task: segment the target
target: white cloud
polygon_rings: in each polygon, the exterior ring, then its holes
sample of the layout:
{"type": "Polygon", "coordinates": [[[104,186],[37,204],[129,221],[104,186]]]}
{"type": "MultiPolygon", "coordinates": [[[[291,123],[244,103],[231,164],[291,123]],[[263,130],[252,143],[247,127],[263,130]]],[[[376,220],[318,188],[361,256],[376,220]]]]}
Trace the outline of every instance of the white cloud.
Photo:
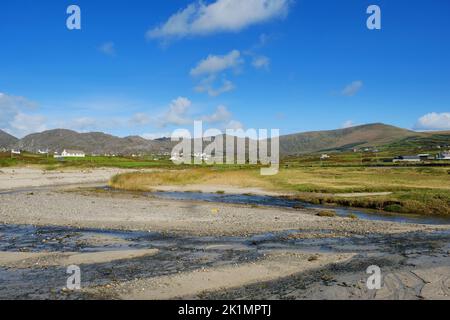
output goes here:
{"type": "Polygon", "coordinates": [[[244,129],[244,127],[242,123],[236,120],[230,120],[225,126],[225,128],[231,130],[235,130],[244,129]]]}
{"type": "Polygon", "coordinates": [[[135,114],[134,114],[130,120],[130,121],[132,124],[141,125],[146,125],[152,122],[152,120],[150,116],[144,113],[137,113],[135,114]]]}
{"type": "Polygon", "coordinates": [[[210,123],[215,123],[222,122],[226,121],[230,119],[232,115],[228,110],[226,106],[221,105],[219,106],[218,106],[215,112],[211,115],[206,116],[202,117],[202,121],[210,123]]]}
{"type": "Polygon", "coordinates": [[[351,120],[349,120],[345,121],[342,125],[342,128],[350,128],[358,125],[356,124],[351,120]]]}
{"type": "Polygon", "coordinates": [[[191,107],[192,103],[190,100],[184,97],[179,97],[172,101],[167,112],[163,116],[158,119],[159,126],[164,127],[170,125],[184,125],[188,124],[193,121],[188,117],[188,109],[191,107]]]}
{"type": "Polygon", "coordinates": [[[270,65],[270,60],[268,57],[264,56],[256,56],[258,57],[254,57],[252,63],[253,67],[257,69],[268,69],[270,65]]]}
{"type": "Polygon", "coordinates": [[[450,112],[440,113],[433,112],[425,115],[418,119],[418,120],[414,128],[414,129],[419,130],[450,130],[450,112]]]}
{"type": "Polygon", "coordinates": [[[46,122],[46,118],[40,115],[34,115],[26,114],[19,112],[10,123],[10,127],[7,131],[14,135],[18,137],[22,137],[32,133],[41,132],[47,130],[46,122]]]}
{"type": "Polygon", "coordinates": [[[241,58],[241,54],[238,50],[234,50],[229,53],[221,56],[215,55],[210,55],[198,63],[197,66],[190,71],[191,76],[196,77],[203,76],[199,84],[194,88],[198,92],[205,92],[214,97],[233,90],[235,89],[235,85],[230,81],[224,78],[220,86],[215,85],[217,75],[231,69],[238,73],[239,68],[245,61],[241,58]]]}
{"type": "Polygon", "coordinates": [[[345,87],[342,91],[341,94],[345,96],[350,97],[355,95],[361,90],[363,86],[363,82],[359,80],[358,81],[354,81],[350,84],[345,87]]]}
{"type": "Polygon", "coordinates": [[[43,127],[44,118],[36,115],[27,115],[27,113],[37,107],[35,103],[23,97],[10,95],[4,93],[0,93],[0,129],[1,129],[15,136],[20,137],[29,133],[33,130],[42,129],[43,127]],[[30,122],[28,126],[26,122],[28,120],[30,122]]]}
{"type": "MultiPolygon", "coordinates": [[[[147,113],[138,113],[132,116],[128,121],[128,123],[135,126],[138,125],[148,125],[163,128],[171,126],[174,127],[180,127],[192,125],[194,121],[202,121],[209,124],[218,123],[224,124],[232,118],[231,112],[223,105],[219,105],[212,114],[197,114],[192,111],[193,103],[187,97],[179,97],[173,100],[163,112],[155,116],[151,116],[147,113]]],[[[147,137],[155,133],[146,133],[147,137]]]]}
{"type": "Polygon", "coordinates": [[[85,131],[92,129],[97,128],[99,124],[97,120],[93,118],[89,117],[79,117],[81,118],[76,118],[70,121],[68,127],[74,130],[78,130],[85,131]]]}
{"type": "Polygon", "coordinates": [[[116,54],[115,44],[112,42],[106,42],[102,44],[101,44],[98,49],[101,52],[106,55],[113,56],[117,55],[116,54]]]}
{"type": "Polygon", "coordinates": [[[199,62],[196,67],[191,70],[190,74],[193,76],[207,75],[216,74],[224,71],[228,69],[235,69],[239,67],[243,62],[240,52],[238,50],[234,50],[229,53],[225,55],[221,56],[215,55],[210,55],[205,59],[199,62]]]}
{"type": "Polygon", "coordinates": [[[149,140],[154,140],[162,138],[170,138],[172,134],[171,132],[158,132],[154,133],[145,133],[140,136],[143,138],[149,140]]]}
{"type": "Polygon", "coordinates": [[[262,23],[277,18],[284,18],[288,13],[291,0],[217,0],[206,4],[202,1],[195,2],[189,5],[184,9],[171,16],[165,23],[158,27],[150,30],[146,34],[147,38],[179,38],[188,36],[203,35],[207,35],[219,32],[236,32],[255,24],[262,23]]]}
{"type": "Polygon", "coordinates": [[[195,91],[202,93],[204,92],[208,93],[209,96],[215,97],[227,92],[231,91],[235,89],[235,85],[230,81],[226,79],[222,80],[222,84],[220,87],[216,88],[214,87],[214,83],[216,78],[214,75],[203,79],[200,83],[200,84],[195,87],[195,91]]]}

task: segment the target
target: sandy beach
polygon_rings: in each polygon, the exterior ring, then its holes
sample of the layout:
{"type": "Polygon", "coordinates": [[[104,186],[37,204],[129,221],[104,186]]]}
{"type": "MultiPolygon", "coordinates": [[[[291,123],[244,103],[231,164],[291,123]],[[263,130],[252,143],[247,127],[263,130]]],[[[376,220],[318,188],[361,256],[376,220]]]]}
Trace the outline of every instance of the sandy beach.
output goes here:
{"type": "MultiPolygon", "coordinates": [[[[53,172],[50,176],[36,169],[2,169],[0,176],[0,245],[0,277],[5,283],[4,289],[0,289],[0,297],[73,299],[74,298],[161,299],[194,298],[270,298],[281,299],[336,298],[399,299],[448,298],[450,267],[449,226],[402,223],[333,217],[320,217],[317,209],[267,207],[251,205],[163,199],[142,193],[105,191],[91,187],[104,185],[112,175],[121,171],[110,169],[101,169],[88,172],[75,170],[62,173],[53,172]],[[85,274],[83,290],[79,292],[69,292],[64,289],[65,266],[69,264],[81,264],[85,274]],[[364,288],[365,270],[370,264],[380,264],[385,270],[385,286],[376,293],[364,288]],[[26,279],[37,272],[42,274],[42,280],[30,284],[26,279]],[[50,295],[48,286],[56,286],[50,295]]],[[[264,190],[227,190],[227,192],[264,194],[264,190]]],[[[184,191],[196,190],[199,186],[186,186],[184,191]]],[[[171,186],[160,188],[172,192],[171,186]]]]}
{"type": "MultiPolygon", "coordinates": [[[[8,168],[0,168],[0,191],[5,190],[12,190],[22,188],[28,188],[50,186],[57,186],[83,184],[96,183],[101,183],[106,184],[111,177],[117,174],[136,171],[137,170],[131,170],[112,168],[102,168],[79,170],[81,169],[46,170],[36,167],[28,167],[8,168]]],[[[145,170],[149,172],[153,170],[145,170]]]]}

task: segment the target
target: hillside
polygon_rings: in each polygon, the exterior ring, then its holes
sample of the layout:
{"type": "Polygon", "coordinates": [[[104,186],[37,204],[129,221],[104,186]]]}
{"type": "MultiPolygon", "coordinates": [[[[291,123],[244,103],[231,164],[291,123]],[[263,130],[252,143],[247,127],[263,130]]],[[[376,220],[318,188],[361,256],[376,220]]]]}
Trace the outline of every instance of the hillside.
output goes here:
{"type": "Polygon", "coordinates": [[[379,146],[390,144],[403,139],[414,137],[419,138],[427,134],[407,130],[388,125],[377,123],[336,130],[308,132],[289,135],[280,137],[280,152],[285,155],[309,153],[314,152],[350,149],[356,147],[379,146]]]}
{"type": "Polygon", "coordinates": [[[0,131],[0,149],[3,148],[7,149],[12,147],[18,140],[17,138],[1,130],[0,131]]]}
{"type": "MultiPolygon", "coordinates": [[[[320,152],[329,152],[337,150],[349,150],[353,148],[370,147],[412,147],[416,148],[422,146],[450,145],[450,132],[415,132],[388,125],[378,123],[359,126],[343,129],[300,133],[282,136],[280,138],[280,152],[282,156],[320,152]]],[[[148,140],[138,136],[133,136],[122,138],[99,132],[83,133],[62,129],[57,129],[29,135],[18,141],[17,139],[4,133],[0,135],[0,141],[16,142],[14,146],[26,151],[35,152],[41,149],[48,149],[53,152],[60,152],[64,149],[77,149],[96,154],[123,154],[127,155],[135,153],[170,153],[175,144],[168,138],[153,140],[148,140]]]]}
{"type": "Polygon", "coordinates": [[[60,152],[64,149],[75,149],[82,150],[88,153],[101,154],[110,153],[123,154],[127,154],[145,152],[158,152],[170,149],[170,142],[157,142],[134,136],[123,138],[117,137],[103,133],[98,132],[86,133],[78,133],[74,131],[62,129],[58,129],[32,134],[25,137],[16,144],[19,149],[35,152],[40,149],[48,149],[53,152],[60,152]]]}

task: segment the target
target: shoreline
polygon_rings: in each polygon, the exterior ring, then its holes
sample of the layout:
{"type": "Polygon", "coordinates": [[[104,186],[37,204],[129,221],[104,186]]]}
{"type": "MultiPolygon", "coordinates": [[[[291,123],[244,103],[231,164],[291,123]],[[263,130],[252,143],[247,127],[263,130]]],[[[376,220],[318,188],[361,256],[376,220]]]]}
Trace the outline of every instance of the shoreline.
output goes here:
{"type": "Polygon", "coordinates": [[[294,209],[271,207],[259,207],[246,205],[163,199],[147,197],[131,194],[98,193],[84,190],[47,190],[29,193],[0,194],[2,205],[0,209],[0,222],[4,224],[50,226],[138,231],[147,231],[199,236],[246,236],[271,232],[278,232],[292,230],[321,230],[329,232],[335,236],[350,234],[366,235],[371,234],[390,234],[404,232],[450,229],[450,226],[440,225],[425,225],[354,219],[339,217],[319,217],[315,215],[318,211],[311,209],[294,209]]]}

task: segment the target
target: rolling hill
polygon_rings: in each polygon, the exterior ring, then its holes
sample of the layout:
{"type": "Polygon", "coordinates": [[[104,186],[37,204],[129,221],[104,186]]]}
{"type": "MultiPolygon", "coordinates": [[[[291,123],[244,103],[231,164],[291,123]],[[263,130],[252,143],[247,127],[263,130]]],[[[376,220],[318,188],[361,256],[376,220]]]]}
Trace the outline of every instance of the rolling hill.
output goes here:
{"type": "Polygon", "coordinates": [[[1,130],[0,131],[0,148],[4,148],[6,149],[10,148],[15,145],[18,141],[19,139],[1,130]]]}
{"type": "Polygon", "coordinates": [[[163,152],[166,150],[171,150],[170,141],[166,142],[147,140],[141,137],[133,136],[122,138],[99,132],[83,133],[79,133],[74,131],[62,129],[57,129],[29,135],[20,140],[16,145],[20,149],[32,152],[36,152],[40,149],[47,149],[54,152],[60,152],[64,149],[73,149],[82,150],[88,153],[101,154],[109,153],[122,154],[163,152]]]}
{"type": "Polygon", "coordinates": [[[426,136],[427,134],[412,131],[379,123],[374,124],[370,124],[348,128],[335,130],[308,132],[289,135],[280,137],[280,153],[287,155],[309,153],[323,151],[327,151],[351,149],[356,147],[381,146],[391,144],[395,142],[409,138],[415,137],[419,139],[426,136]]]}
{"type": "MultiPolygon", "coordinates": [[[[309,132],[280,136],[280,152],[282,156],[320,152],[326,152],[346,150],[363,147],[402,146],[416,147],[422,145],[450,145],[450,132],[434,132],[428,133],[412,131],[379,123],[334,130],[309,132]]],[[[127,155],[135,153],[170,153],[175,143],[168,138],[153,140],[148,140],[138,136],[133,136],[122,138],[99,132],[83,133],[62,129],[57,129],[29,135],[20,140],[3,133],[0,137],[0,141],[15,142],[14,147],[33,152],[44,149],[48,149],[53,152],[60,152],[64,149],[78,149],[92,154],[122,154],[127,155]]]]}

